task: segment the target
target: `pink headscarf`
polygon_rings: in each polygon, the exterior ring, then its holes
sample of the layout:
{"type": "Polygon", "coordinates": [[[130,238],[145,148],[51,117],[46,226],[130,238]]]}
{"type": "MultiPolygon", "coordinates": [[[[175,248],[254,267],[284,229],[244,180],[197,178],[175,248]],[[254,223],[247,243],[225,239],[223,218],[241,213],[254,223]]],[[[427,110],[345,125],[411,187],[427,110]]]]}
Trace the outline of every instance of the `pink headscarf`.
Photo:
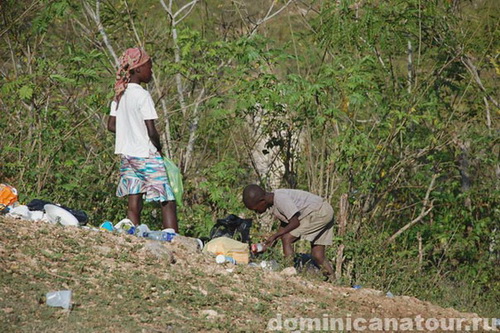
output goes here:
{"type": "Polygon", "coordinates": [[[130,81],[130,71],[144,64],[150,60],[150,56],[141,48],[128,48],[119,59],[119,68],[116,74],[116,81],[114,89],[115,91],[115,100],[118,104],[121,98],[121,97],[126,89],[128,84],[130,81]]]}

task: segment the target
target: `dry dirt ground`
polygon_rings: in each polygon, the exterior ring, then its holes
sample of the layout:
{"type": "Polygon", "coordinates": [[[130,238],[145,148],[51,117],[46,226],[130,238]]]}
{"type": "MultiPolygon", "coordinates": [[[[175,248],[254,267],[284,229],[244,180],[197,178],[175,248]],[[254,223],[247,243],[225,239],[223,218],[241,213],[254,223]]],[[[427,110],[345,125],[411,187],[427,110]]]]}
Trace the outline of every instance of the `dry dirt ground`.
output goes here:
{"type": "MultiPolygon", "coordinates": [[[[363,288],[357,290],[322,281],[318,278],[299,275],[291,276],[244,265],[216,264],[213,257],[187,248],[182,244],[154,242],[128,235],[123,235],[0,217],[0,332],[189,332],[193,331],[262,332],[268,329],[314,331],[324,330],[345,331],[362,331],[371,323],[373,331],[380,328],[374,318],[449,318],[465,318],[464,327],[479,316],[471,313],[462,313],[450,308],[444,308],[407,296],[386,297],[383,292],[363,288]],[[68,289],[73,291],[73,306],[70,311],[45,305],[45,294],[50,291],[68,289]],[[346,326],[356,318],[365,318],[357,327],[346,326]],[[345,318],[344,327],[332,320],[336,318],[345,318]]],[[[399,326],[388,331],[406,331],[410,326],[401,321],[399,326]]],[[[421,328],[415,322],[413,332],[421,328]]]]}

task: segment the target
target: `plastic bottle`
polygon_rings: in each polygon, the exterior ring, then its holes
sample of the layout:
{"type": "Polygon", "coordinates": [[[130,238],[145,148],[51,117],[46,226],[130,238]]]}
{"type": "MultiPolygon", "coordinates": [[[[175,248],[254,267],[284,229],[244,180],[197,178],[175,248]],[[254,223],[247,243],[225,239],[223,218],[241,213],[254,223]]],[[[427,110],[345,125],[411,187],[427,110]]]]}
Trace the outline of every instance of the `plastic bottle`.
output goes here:
{"type": "Polygon", "coordinates": [[[135,233],[138,237],[145,237],[145,233],[151,232],[150,231],[149,227],[145,224],[141,224],[136,228],[135,233]]]}
{"type": "Polygon", "coordinates": [[[177,234],[176,234],[174,229],[170,228],[165,229],[161,230],[167,234],[167,241],[172,241],[173,239],[177,234]]]}
{"type": "Polygon", "coordinates": [[[221,264],[227,262],[234,264],[236,264],[236,260],[234,258],[220,254],[221,255],[217,255],[216,259],[216,263],[221,264]]]}
{"type": "Polygon", "coordinates": [[[169,241],[172,239],[170,238],[169,240],[169,233],[161,231],[151,231],[144,233],[144,237],[145,237],[152,240],[165,241],[169,241]]]}
{"type": "Polygon", "coordinates": [[[251,247],[251,251],[254,253],[259,253],[264,251],[264,244],[262,243],[255,243],[257,244],[252,244],[251,247]]]}

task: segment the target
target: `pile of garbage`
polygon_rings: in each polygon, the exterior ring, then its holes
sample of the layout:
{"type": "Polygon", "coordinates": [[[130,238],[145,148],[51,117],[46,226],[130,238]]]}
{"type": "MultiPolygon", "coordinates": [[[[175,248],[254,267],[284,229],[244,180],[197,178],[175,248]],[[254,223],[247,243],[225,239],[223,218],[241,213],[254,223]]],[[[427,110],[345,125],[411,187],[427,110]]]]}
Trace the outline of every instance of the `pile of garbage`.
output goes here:
{"type": "MultiPolygon", "coordinates": [[[[85,212],[73,209],[46,201],[38,199],[34,199],[26,205],[21,205],[18,201],[18,194],[15,188],[7,184],[0,184],[0,213],[10,217],[36,221],[40,221],[67,226],[74,226],[95,231],[102,231],[133,235],[151,240],[163,242],[180,242],[199,251],[213,256],[217,264],[244,265],[275,271],[281,268],[276,260],[257,260],[259,255],[263,250],[263,244],[250,244],[250,229],[252,225],[252,219],[244,219],[232,214],[222,219],[218,219],[210,232],[209,241],[205,244],[200,239],[181,236],[172,229],[153,231],[145,224],[135,226],[131,220],[125,218],[115,224],[110,221],[104,221],[98,228],[87,226],[88,218],[85,212]]],[[[306,264],[313,267],[317,267],[310,258],[305,259],[298,256],[295,261],[295,268],[300,269],[306,264]]]]}
{"type": "Polygon", "coordinates": [[[34,199],[26,205],[20,204],[18,200],[18,192],[14,187],[8,184],[0,184],[0,213],[9,217],[19,218],[24,220],[41,221],[68,226],[82,226],[86,225],[88,221],[88,217],[86,213],[82,211],[73,209],[47,201],[38,199],[34,199]]]}

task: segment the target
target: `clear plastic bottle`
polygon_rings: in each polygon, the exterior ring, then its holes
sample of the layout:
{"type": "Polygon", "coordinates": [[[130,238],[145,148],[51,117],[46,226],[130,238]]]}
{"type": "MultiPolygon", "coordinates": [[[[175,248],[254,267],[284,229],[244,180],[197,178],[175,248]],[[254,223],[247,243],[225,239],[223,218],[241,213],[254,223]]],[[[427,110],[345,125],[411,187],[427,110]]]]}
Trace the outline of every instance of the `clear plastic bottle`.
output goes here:
{"type": "Polygon", "coordinates": [[[145,224],[141,224],[136,228],[135,233],[138,237],[146,237],[145,234],[149,232],[151,232],[150,231],[149,227],[145,224]]]}
{"type": "Polygon", "coordinates": [[[159,231],[150,231],[145,233],[144,232],[144,237],[145,237],[152,240],[165,241],[170,241],[171,239],[168,233],[167,232],[159,231]]]}

